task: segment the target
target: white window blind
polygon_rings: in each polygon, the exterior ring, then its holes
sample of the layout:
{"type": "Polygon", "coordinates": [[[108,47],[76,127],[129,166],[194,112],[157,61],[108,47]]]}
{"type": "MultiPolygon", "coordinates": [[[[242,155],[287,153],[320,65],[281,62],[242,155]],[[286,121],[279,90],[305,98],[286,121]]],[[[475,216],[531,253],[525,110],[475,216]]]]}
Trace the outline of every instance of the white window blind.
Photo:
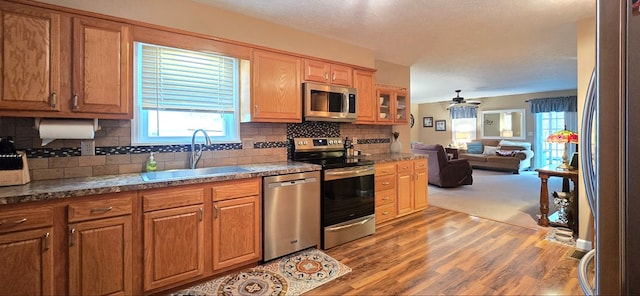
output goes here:
{"type": "Polygon", "coordinates": [[[142,79],[141,83],[142,105],[143,109],[166,110],[177,110],[210,111],[221,113],[234,113],[237,100],[235,82],[237,73],[236,60],[232,58],[212,54],[140,43],[141,49],[141,63],[142,79]]]}
{"type": "Polygon", "coordinates": [[[132,122],[132,145],[161,144],[181,144],[190,143],[193,132],[198,129],[206,130],[211,140],[216,143],[224,143],[239,142],[239,123],[240,81],[250,73],[240,68],[241,61],[235,58],[210,53],[136,42],[134,59],[135,63],[135,113],[132,122]]]}

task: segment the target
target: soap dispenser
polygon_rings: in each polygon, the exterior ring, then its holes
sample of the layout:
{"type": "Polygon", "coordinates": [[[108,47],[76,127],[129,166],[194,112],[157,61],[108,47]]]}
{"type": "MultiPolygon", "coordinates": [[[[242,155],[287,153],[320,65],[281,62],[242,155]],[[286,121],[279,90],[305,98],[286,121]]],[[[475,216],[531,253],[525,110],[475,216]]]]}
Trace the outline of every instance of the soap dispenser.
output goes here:
{"type": "Polygon", "coordinates": [[[154,156],[154,152],[151,152],[148,160],[146,163],[146,170],[147,172],[151,172],[156,171],[157,167],[157,163],[154,156]]]}

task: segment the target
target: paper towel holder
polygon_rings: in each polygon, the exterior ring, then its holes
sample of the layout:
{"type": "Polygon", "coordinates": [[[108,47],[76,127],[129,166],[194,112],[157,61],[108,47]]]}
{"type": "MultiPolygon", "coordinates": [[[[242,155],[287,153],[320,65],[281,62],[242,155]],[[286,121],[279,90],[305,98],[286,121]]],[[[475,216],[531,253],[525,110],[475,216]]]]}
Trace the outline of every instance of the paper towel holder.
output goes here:
{"type": "MultiPolygon", "coordinates": [[[[41,118],[35,118],[34,121],[34,129],[39,130],[41,120],[43,119],[41,118]]],[[[93,122],[94,127],[94,131],[97,131],[101,129],[100,124],[99,126],[98,120],[99,119],[95,118],[93,120],[94,124],[93,122]]]]}

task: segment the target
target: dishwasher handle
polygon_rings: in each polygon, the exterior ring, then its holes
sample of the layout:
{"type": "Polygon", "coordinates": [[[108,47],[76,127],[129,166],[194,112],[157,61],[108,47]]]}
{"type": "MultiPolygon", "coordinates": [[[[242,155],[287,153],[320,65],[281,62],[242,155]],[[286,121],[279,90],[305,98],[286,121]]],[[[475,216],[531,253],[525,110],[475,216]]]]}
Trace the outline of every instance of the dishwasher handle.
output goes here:
{"type": "Polygon", "coordinates": [[[310,178],[298,179],[285,181],[277,182],[273,182],[269,183],[267,187],[270,188],[284,187],[291,186],[313,183],[317,182],[317,180],[314,176],[310,178]]]}

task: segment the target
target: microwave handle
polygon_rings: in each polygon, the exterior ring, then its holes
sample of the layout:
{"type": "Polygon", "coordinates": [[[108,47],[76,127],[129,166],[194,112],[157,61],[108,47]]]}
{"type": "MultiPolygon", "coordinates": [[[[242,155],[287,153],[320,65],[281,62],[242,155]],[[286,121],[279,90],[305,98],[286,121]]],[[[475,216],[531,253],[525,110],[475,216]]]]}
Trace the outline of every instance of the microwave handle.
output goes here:
{"type": "Polygon", "coordinates": [[[349,108],[349,94],[346,90],[342,92],[343,108],[344,112],[348,112],[349,108]]]}

